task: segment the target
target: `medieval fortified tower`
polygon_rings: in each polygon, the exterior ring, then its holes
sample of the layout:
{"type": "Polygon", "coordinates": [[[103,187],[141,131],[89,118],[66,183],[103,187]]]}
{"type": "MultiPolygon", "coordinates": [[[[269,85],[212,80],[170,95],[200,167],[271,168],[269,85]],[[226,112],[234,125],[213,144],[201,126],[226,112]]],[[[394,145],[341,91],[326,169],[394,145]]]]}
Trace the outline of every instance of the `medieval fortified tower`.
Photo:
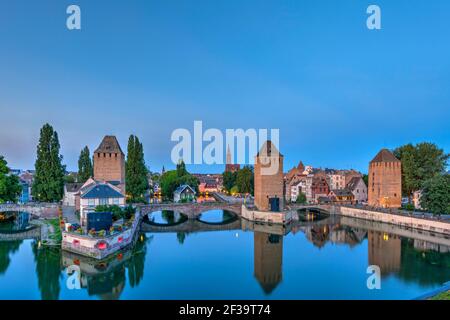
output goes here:
{"type": "Polygon", "coordinates": [[[283,211],[284,207],[283,166],[283,157],[271,141],[266,141],[255,158],[254,175],[254,202],[259,211],[271,211],[276,212],[283,211]]]}
{"type": "Polygon", "coordinates": [[[115,136],[105,136],[100,145],[94,152],[93,158],[94,170],[94,179],[98,181],[105,181],[120,188],[123,194],[125,191],[125,157],[115,136]]]}
{"type": "Polygon", "coordinates": [[[388,149],[382,149],[369,164],[368,204],[372,206],[390,208],[397,208],[401,207],[402,188],[401,179],[401,163],[388,149]]]}

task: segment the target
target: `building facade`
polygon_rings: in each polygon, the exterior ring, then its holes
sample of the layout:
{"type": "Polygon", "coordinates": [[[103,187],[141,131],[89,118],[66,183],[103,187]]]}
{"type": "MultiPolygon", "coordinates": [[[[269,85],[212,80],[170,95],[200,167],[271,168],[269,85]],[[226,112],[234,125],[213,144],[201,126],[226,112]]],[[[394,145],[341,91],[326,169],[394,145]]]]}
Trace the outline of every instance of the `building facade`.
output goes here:
{"type": "Polygon", "coordinates": [[[401,207],[402,190],[401,169],[401,163],[388,149],[382,149],[369,164],[369,175],[368,198],[368,204],[375,207],[396,208],[401,207]]]}
{"type": "Polygon", "coordinates": [[[352,178],[348,184],[347,183],[346,189],[350,190],[354,196],[354,200],[356,204],[364,203],[367,202],[368,198],[368,190],[366,185],[364,181],[361,177],[356,177],[352,178]]]}
{"type": "Polygon", "coordinates": [[[261,211],[283,211],[284,207],[284,190],[283,167],[283,161],[284,157],[280,153],[274,144],[270,140],[265,142],[258,153],[255,158],[254,175],[254,201],[257,208],[261,211]]]}

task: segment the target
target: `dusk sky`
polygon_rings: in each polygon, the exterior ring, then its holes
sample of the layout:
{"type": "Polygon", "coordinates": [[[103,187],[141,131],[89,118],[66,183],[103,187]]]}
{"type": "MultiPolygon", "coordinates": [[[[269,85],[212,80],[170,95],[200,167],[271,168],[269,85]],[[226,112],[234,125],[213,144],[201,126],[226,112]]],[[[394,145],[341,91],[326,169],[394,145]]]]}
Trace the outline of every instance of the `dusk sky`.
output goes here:
{"type": "MultiPolygon", "coordinates": [[[[353,168],[366,172],[369,162],[382,147],[392,148],[411,142],[431,141],[450,153],[450,1],[372,0],[309,1],[291,0],[148,0],[118,1],[84,0],[58,1],[0,0],[0,152],[12,168],[33,169],[40,127],[48,121],[58,132],[65,164],[69,170],[76,170],[80,150],[86,145],[93,151],[105,135],[116,135],[125,152],[129,134],[136,134],[144,144],[146,162],[152,171],[160,171],[162,166],[173,168],[169,154],[175,143],[170,140],[171,132],[178,128],[193,129],[194,120],[202,120],[205,129],[280,128],[280,148],[285,157],[286,171],[300,161],[316,167],[353,168]],[[69,31],[66,27],[66,7],[71,4],[80,5],[82,13],[82,30],[69,31]],[[368,30],[366,9],[371,4],[380,5],[382,12],[382,30],[368,30]]],[[[191,172],[223,172],[224,166],[187,166],[191,172]]]]}

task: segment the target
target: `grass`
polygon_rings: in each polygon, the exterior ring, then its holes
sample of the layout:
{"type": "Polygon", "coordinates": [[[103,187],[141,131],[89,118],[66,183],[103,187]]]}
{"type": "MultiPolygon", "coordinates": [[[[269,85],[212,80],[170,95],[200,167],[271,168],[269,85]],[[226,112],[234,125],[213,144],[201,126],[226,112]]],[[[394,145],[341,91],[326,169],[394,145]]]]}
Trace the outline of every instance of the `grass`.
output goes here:
{"type": "Polygon", "coordinates": [[[443,292],[431,298],[430,300],[450,300],[450,291],[445,291],[447,292],[443,292]]]}
{"type": "Polygon", "coordinates": [[[56,219],[51,219],[46,221],[46,223],[51,225],[53,228],[53,233],[49,234],[49,239],[50,239],[57,243],[61,243],[62,241],[62,234],[60,226],[60,222],[59,218],[54,218],[56,219]]]}

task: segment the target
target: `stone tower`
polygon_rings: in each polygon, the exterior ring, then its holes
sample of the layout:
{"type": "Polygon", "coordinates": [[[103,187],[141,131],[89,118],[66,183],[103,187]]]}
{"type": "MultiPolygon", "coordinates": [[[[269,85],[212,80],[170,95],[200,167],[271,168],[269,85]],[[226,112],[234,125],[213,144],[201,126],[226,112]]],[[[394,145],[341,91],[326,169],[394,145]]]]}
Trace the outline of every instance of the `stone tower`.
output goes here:
{"type": "Polygon", "coordinates": [[[254,275],[267,295],[271,293],[278,285],[282,279],[282,266],[283,244],[283,236],[269,234],[261,232],[254,232],[254,275]]]}
{"type": "Polygon", "coordinates": [[[125,190],[125,157],[115,136],[105,136],[100,145],[94,152],[93,158],[94,170],[94,179],[97,180],[110,182],[112,184],[120,187],[123,193],[125,190]]]}
{"type": "Polygon", "coordinates": [[[390,208],[396,208],[401,207],[402,186],[401,179],[401,163],[388,149],[382,149],[369,164],[368,204],[372,206],[390,208]]]}
{"type": "Polygon", "coordinates": [[[284,207],[284,191],[283,168],[283,157],[271,141],[266,141],[255,158],[254,175],[254,202],[259,211],[283,211],[284,207]]]}

